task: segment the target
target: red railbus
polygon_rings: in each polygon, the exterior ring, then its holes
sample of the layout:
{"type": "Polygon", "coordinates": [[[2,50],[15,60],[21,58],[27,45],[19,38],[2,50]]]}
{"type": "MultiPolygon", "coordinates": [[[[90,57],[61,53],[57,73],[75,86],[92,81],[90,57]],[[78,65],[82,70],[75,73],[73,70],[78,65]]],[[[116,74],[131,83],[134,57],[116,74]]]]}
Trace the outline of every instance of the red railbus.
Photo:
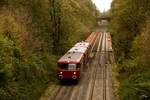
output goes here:
{"type": "Polygon", "coordinates": [[[85,41],[86,42],[79,42],[74,45],[67,53],[58,60],[57,65],[58,63],[57,75],[59,80],[67,80],[65,79],[70,80],[68,79],[78,80],[80,79],[83,68],[83,66],[84,68],[87,61],[91,51],[92,46],[94,43],[96,39],[98,33],[93,32],[85,41]]]}

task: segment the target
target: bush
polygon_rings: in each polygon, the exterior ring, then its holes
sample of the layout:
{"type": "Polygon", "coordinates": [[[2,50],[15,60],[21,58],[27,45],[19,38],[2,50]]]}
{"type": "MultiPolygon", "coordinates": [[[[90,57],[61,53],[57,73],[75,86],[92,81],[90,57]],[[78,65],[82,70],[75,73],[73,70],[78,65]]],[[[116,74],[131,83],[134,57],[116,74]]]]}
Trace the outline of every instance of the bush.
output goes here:
{"type": "Polygon", "coordinates": [[[123,100],[149,100],[150,98],[150,93],[149,95],[150,89],[150,80],[149,82],[150,78],[150,72],[143,72],[145,73],[135,74],[131,75],[129,78],[125,79],[122,83],[122,88],[121,93],[123,100]],[[146,97],[143,97],[144,96],[146,97]]]}
{"type": "Polygon", "coordinates": [[[50,80],[52,81],[55,76],[54,71],[56,67],[55,68],[56,57],[54,56],[47,56],[51,54],[39,55],[33,54],[28,57],[25,57],[21,56],[22,53],[20,49],[14,45],[14,42],[5,38],[1,35],[0,36],[0,79],[0,99],[4,100],[7,99],[15,100],[26,99],[24,100],[34,99],[38,98],[38,97],[42,91],[40,90],[43,90],[50,80]]]}

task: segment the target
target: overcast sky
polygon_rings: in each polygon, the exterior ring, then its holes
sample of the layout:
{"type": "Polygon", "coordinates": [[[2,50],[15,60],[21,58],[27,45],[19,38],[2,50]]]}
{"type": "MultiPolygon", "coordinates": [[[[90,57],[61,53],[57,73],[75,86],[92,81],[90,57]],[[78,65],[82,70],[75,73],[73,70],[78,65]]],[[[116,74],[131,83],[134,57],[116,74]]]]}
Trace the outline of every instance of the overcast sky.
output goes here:
{"type": "Polygon", "coordinates": [[[106,11],[110,9],[110,7],[112,0],[92,0],[96,5],[98,9],[102,12],[105,10],[106,11]]]}

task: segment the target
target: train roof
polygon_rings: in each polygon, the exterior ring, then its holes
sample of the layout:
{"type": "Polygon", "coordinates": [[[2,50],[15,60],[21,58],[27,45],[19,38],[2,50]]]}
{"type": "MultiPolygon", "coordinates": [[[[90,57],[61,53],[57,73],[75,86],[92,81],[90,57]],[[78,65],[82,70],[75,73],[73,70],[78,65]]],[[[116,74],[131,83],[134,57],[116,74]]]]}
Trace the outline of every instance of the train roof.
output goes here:
{"type": "Polygon", "coordinates": [[[89,43],[87,42],[79,42],[74,45],[77,47],[89,47],[89,43]]]}
{"type": "Polygon", "coordinates": [[[87,47],[73,47],[67,52],[71,52],[70,53],[72,52],[77,53],[85,53],[87,51],[87,47]]]}
{"type": "Polygon", "coordinates": [[[83,56],[83,53],[76,53],[72,52],[68,52],[58,60],[58,63],[79,63],[81,60],[83,56]]]}

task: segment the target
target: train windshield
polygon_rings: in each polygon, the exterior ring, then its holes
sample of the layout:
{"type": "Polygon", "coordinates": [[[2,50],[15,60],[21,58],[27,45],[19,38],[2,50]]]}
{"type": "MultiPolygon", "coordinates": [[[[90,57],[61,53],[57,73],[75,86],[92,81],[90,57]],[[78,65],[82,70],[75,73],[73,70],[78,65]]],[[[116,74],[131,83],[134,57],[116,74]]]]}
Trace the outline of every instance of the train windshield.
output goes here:
{"type": "Polygon", "coordinates": [[[76,70],[77,66],[76,64],[68,64],[68,69],[71,70],[76,70]]]}
{"type": "Polygon", "coordinates": [[[58,63],[58,67],[60,67],[62,69],[75,70],[76,70],[77,66],[77,64],[68,64],[62,63],[58,63]]]}
{"type": "Polygon", "coordinates": [[[58,63],[58,67],[60,67],[62,69],[68,69],[68,64],[62,63],[58,63]]]}

